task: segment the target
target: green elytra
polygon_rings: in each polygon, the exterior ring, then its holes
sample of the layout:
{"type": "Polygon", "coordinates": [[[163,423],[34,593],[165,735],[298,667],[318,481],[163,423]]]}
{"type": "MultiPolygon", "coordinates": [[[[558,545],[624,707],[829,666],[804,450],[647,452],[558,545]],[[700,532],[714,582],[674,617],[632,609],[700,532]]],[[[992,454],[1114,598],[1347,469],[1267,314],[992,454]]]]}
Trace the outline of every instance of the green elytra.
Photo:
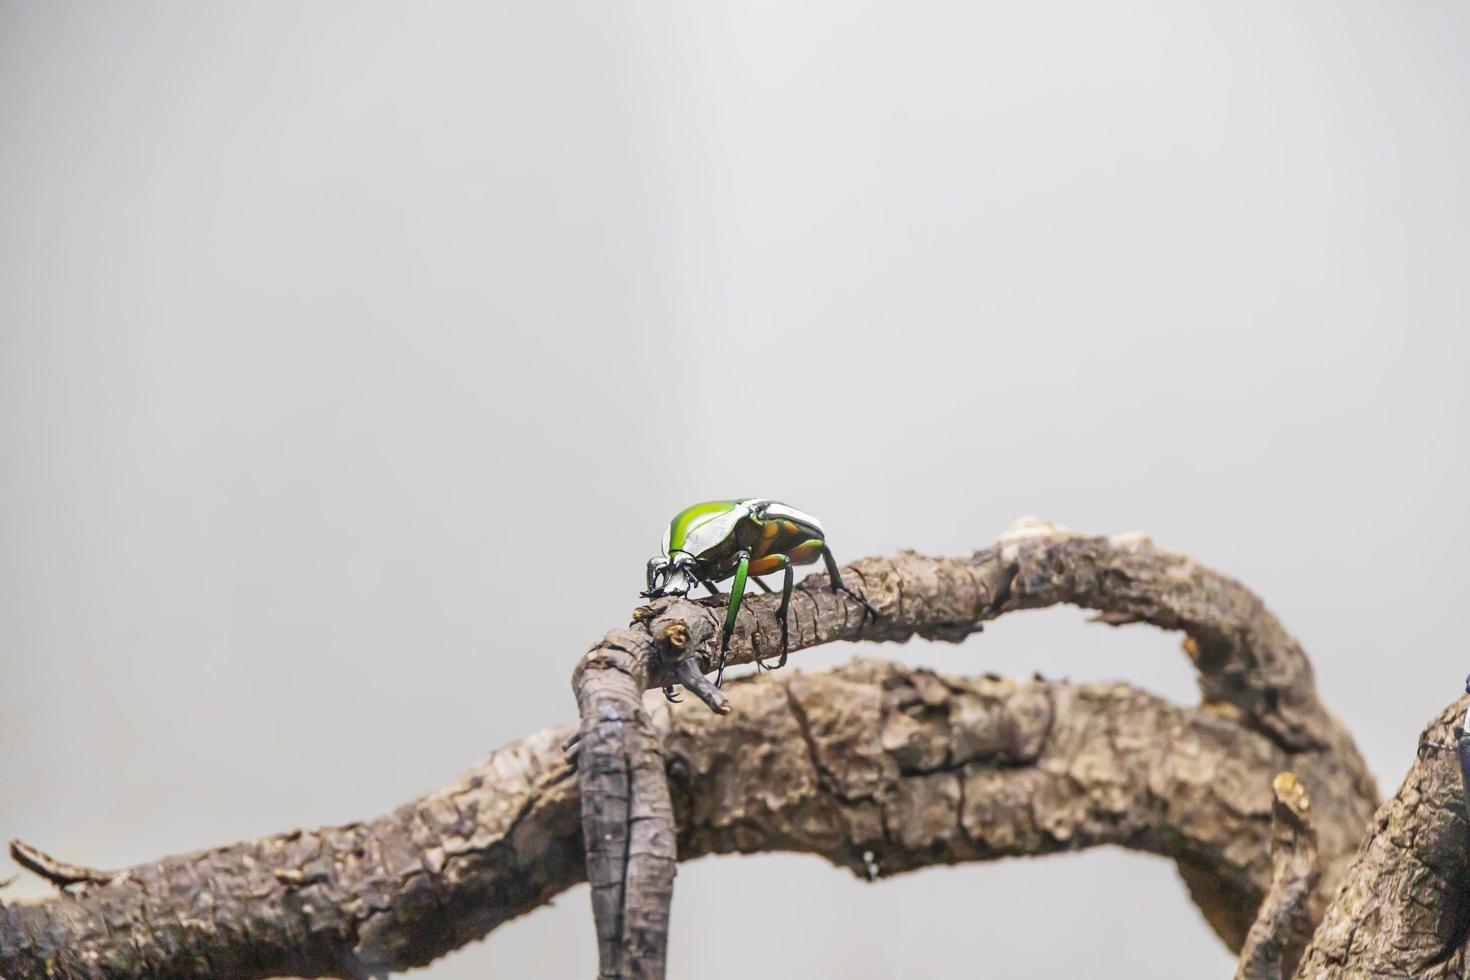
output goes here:
{"type": "MultiPolygon", "coordinates": [[[[781,625],[781,657],[773,670],[786,664],[788,646],[787,615],[794,582],[794,567],[824,560],[833,592],[844,591],[860,601],[868,614],[876,615],[866,601],[845,586],[819,520],[781,502],[760,498],[700,502],[676,514],[666,530],[659,555],[648,561],[646,598],[688,594],[696,584],[703,584],[717,599],[722,596],[714,583],[733,578],[722,633],[716,687],[721,684],[729,643],[749,578],[766,593],[774,591],[757,576],[784,571],[782,598],[776,615],[781,625]]],[[[758,668],[768,667],[757,655],[758,668]]],[[[672,699],[671,688],[664,690],[672,699]]]]}

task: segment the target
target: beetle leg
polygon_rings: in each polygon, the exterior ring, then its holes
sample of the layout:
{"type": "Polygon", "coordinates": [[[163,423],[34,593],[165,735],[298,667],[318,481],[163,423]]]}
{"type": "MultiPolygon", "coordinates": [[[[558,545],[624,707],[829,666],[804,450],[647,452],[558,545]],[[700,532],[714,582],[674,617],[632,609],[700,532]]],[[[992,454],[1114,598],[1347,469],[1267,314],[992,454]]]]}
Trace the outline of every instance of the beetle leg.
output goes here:
{"type": "Polygon", "coordinates": [[[785,665],[788,655],[788,611],[794,583],[794,568],[790,556],[782,554],[770,554],[760,559],[759,564],[763,572],[780,570],[784,571],[783,585],[780,603],[776,615],[781,628],[781,650],[779,659],[773,668],[767,665],[757,656],[757,666],[766,669],[778,669],[785,665]]]}
{"type": "Polygon", "coordinates": [[[668,685],[663,688],[664,695],[669,703],[681,703],[682,699],[675,693],[675,689],[673,685],[668,685]]]}
{"type": "Polygon", "coordinates": [[[782,601],[777,613],[777,617],[781,624],[782,636],[780,662],[773,667],[767,665],[759,652],[755,650],[755,659],[758,669],[778,669],[785,664],[787,648],[787,625],[786,616],[793,580],[793,564],[790,556],[778,553],[771,553],[763,556],[752,562],[753,578],[768,592],[772,591],[757,576],[781,570],[785,570],[785,577],[782,601]]]}
{"type": "Polygon", "coordinates": [[[824,543],[822,547],[822,557],[829,575],[831,589],[834,593],[840,591],[851,596],[861,604],[865,611],[865,618],[870,615],[876,621],[877,613],[863,596],[848,588],[843,582],[835,559],[830,550],[824,543]]]}
{"type": "Polygon", "coordinates": [[[794,569],[788,558],[785,565],[781,604],[778,609],[777,615],[781,628],[781,654],[775,669],[782,667],[786,664],[788,656],[788,611],[794,583],[794,569]]]}
{"type": "Polygon", "coordinates": [[[771,587],[758,577],[752,575],[751,580],[765,593],[770,595],[773,591],[771,587]]]}
{"type": "Polygon", "coordinates": [[[720,654],[715,683],[716,688],[720,686],[726,661],[729,643],[744,594],[750,558],[748,551],[742,550],[737,554],[738,562],[729,596],[726,619],[722,630],[720,654]]]}

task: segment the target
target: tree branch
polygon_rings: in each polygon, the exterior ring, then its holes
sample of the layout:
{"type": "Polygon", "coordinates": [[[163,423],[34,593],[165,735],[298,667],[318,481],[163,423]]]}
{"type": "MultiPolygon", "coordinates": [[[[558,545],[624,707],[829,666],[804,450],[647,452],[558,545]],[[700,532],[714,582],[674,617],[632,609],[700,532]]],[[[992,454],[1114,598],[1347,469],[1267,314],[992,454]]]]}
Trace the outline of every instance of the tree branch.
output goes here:
{"type": "Polygon", "coordinates": [[[1240,954],[1236,980],[1282,980],[1290,976],[1310,937],[1312,924],[1308,903],[1320,876],[1317,858],[1316,836],[1311,817],[1310,799],[1305,789],[1293,773],[1281,772],[1272,783],[1275,799],[1272,812],[1274,872],[1271,884],[1240,954]]]}
{"type": "MultiPolygon", "coordinates": [[[[861,601],[825,588],[825,575],[807,577],[790,605],[789,633],[792,651],[836,640],[904,641],[914,636],[958,642],[1006,612],[1066,603],[1096,610],[1108,625],[1142,622],[1186,633],[1185,648],[1197,669],[1205,707],[1260,732],[1289,753],[1322,753],[1353,784],[1358,800],[1377,800],[1376,787],[1353,743],[1318,700],[1309,663],[1302,650],[1256,596],[1239,584],[1184,557],[1157,549],[1142,535],[1091,537],[1029,519],[969,558],[929,558],[908,551],[890,559],[865,559],[846,567],[844,579],[858,586],[877,617],[869,622],[861,601]]],[[[675,858],[669,846],[674,834],[666,786],[659,777],[658,744],[640,707],[640,691],[688,676],[691,660],[705,673],[715,668],[721,603],[681,599],[659,599],[637,610],[629,628],[612,631],[582,659],[572,677],[582,720],[583,816],[603,977],[662,977],[675,858]]],[[[776,596],[760,596],[742,603],[728,658],[734,665],[780,654],[776,596]]],[[[1239,944],[1250,924],[1227,895],[1206,894],[1212,877],[1185,869],[1185,877],[1218,931],[1239,944]]],[[[1323,844],[1336,855],[1356,839],[1356,831],[1323,844]]],[[[1324,868],[1329,888],[1340,866],[1324,868]]]]}
{"type": "MultiPolygon", "coordinates": [[[[1368,806],[1344,771],[1318,753],[1291,755],[1270,739],[1202,710],[1181,708],[1127,686],[953,678],[876,661],[860,661],[831,673],[769,675],[730,684],[731,716],[669,708],[650,694],[645,715],[664,747],[681,861],[712,853],[782,851],[815,853],[867,879],[931,865],[1053,853],[1110,843],[1166,856],[1208,878],[1209,890],[1254,908],[1270,885],[1271,774],[1303,761],[1313,764],[1314,801],[1324,840],[1347,840],[1368,806]]],[[[0,907],[0,976],[11,979],[360,976],[423,965],[584,880],[578,789],[561,747],[570,730],[547,730],[502,749],[448,786],[375,821],[266,838],[126,869],[106,884],[78,884],[67,894],[0,907]]]]}
{"type": "Polygon", "coordinates": [[[1395,796],[1379,809],[1359,852],[1305,952],[1296,974],[1300,978],[1410,977],[1420,980],[1449,980],[1470,975],[1470,826],[1467,822],[1464,781],[1456,745],[1469,700],[1465,697],[1433,718],[1420,737],[1418,757],[1395,796]]]}

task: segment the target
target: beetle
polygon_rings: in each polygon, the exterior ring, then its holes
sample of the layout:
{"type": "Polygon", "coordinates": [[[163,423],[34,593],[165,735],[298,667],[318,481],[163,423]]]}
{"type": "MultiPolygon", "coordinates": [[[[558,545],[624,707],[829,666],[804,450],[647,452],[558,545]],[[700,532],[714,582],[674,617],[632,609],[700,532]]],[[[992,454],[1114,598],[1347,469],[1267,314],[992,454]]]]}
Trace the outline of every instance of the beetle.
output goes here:
{"type": "MultiPolygon", "coordinates": [[[[783,571],[784,578],[777,616],[781,626],[781,655],[775,669],[785,665],[788,645],[787,613],[793,588],[795,566],[814,563],[819,557],[826,565],[832,591],[846,592],[862,604],[868,616],[877,614],[864,598],[845,586],[819,520],[779,501],[760,498],[700,502],[679,512],[666,527],[659,554],[648,561],[645,598],[687,595],[697,584],[704,585],[716,599],[722,596],[715,584],[733,577],[721,637],[720,655],[715,685],[720,687],[729,643],[749,578],[768,594],[774,590],[757,576],[783,571]]],[[[757,667],[767,667],[757,655],[757,667]]]]}

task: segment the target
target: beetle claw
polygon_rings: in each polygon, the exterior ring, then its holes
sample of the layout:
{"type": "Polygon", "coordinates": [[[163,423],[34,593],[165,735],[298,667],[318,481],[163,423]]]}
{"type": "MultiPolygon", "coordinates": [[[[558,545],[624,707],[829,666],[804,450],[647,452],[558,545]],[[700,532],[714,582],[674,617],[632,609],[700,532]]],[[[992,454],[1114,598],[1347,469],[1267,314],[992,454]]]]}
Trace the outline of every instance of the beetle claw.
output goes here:
{"type": "Polygon", "coordinates": [[[879,616],[876,611],[869,603],[865,597],[851,589],[844,584],[835,588],[834,591],[840,591],[851,597],[860,603],[865,610],[864,615],[865,620],[870,617],[875,623],[879,616]]]}
{"type": "Polygon", "coordinates": [[[787,658],[787,652],[784,647],[779,658],[773,666],[761,657],[757,655],[755,660],[758,670],[773,671],[780,669],[786,664],[787,658]]]}
{"type": "Polygon", "coordinates": [[[663,688],[664,695],[669,703],[682,703],[682,698],[677,695],[673,685],[668,685],[663,688]]]}
{"type": "Polygon", "coordinates": [[[774,665],[767,664],[763,659],[757,657],[757,663],[760,668],[772,671],[781,669],[787,664],[789,648],[786,617],[781,617],[780,621],[782,629],[781,640],[781,651],[779,657],[774,665]]]}

